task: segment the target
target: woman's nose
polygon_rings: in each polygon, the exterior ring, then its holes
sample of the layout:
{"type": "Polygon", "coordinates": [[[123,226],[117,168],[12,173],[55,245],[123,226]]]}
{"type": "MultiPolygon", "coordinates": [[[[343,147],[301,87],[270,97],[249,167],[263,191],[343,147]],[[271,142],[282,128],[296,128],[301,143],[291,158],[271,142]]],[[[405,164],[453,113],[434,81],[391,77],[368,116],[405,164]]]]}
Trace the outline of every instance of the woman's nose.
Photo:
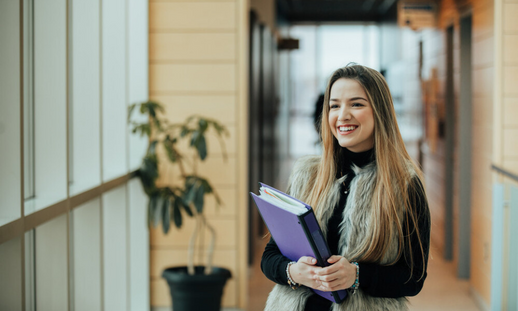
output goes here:
{"type": "Polygon", "coordinates": [[[339,120],[346,121],[344,120],[348,120],[352,117],[351,116],[349,109],[347,107],[343,107],[340,111],[339,118],[339,120]]]}

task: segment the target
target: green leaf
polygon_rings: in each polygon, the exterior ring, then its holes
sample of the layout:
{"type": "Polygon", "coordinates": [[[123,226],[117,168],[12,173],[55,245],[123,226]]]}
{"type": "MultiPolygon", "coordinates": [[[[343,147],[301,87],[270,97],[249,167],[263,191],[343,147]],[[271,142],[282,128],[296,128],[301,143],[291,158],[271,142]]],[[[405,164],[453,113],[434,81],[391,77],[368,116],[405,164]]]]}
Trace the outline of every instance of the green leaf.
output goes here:
{"type": "Polygon", "coordinates": [[[197,130],[193,131],[192,130],[191,139],[190,145],[194,147],[195,146],[197,145],[198,140],[200,136],[200,135],[199,131],[195,131],[197,130]]]}
{"type": "Polygon", "coordinates": [[[192,177],[188,177],[187,179],[186,177],[185,187],[185,191],[184,200],[186,204],[189,204],[193,202],[196,195],[197,190],[196,183],[192,177]]]}
{"type": "Polygon", "coordinates": [[[151,227],[152,225],[156,227],[156,223],[154,222],[155,218],[155,209],[157,205],[157,202],[159,198],[158,196],[151,196],[148,203],[148,226],[151,227]]]}
{"type": "Polygon", "coordinates": [[[157,158],[155,154],[147,154],[144,158],[140,167],[139,172],[140,176],[144,178],[146,181],[149,180],[154,181],[158,176],[158,163],[157,158]]]}
{"type": "Polygon", "coordinates": [[[133,103],[135,104],[130,105],[128,108],[127,122],[129,123],[131,119],[131,116],[133,112],[136,107],[137,104],[133,103]]]}
{"type": "Polygon", "coordinates": [[[153,213],[153,226],[155,227],[159,224],[161,216],[161,209],[163,205],[164,198],[160,196],[157,196],[157,198],[154,202],[153,213]]]}
{"type": "Polygon", "coordinates": [[[186,127],[188,126],[182,125],[181,130],[180,136],[183,137],[184,137],[190,133],[190,130],[186,127]]]}
{"type": "Polygon", "coordinates": [[[180,201],[181,199],[181,205],[186,213],[191,217],[193,217],[194,214],[193,213],[190,207],[188,206],[190,205],[185,204],[185,203],[182,198],[179,198],[180,201]]]}
{"type": "Polygon", "coordinates": [[[163,197],[162,202],[162,216],[161,214],[162,222],[162,226],[164,234],[168,234],[170,227],[170,199],[167,197],[163,197]]]}
{"type": "Polygon", "coordinates": [[[198,213],[202,213],[203,212],[204,202],[204,198],[205,192],[203,188],[204,187],[198,187],[196,194],[194,198],[194,202],[193,202],[198,213]]]}
{"type": "Polygon", "coordinates": [[[169,160],[173,163],[175,163],[179,157],[178,158],[178,154],[176,151],[174,147],[174,142],[167,137],[163,142],[163,145],[166,150],[169,160]]]}
{"type": "Polygon", "coordinates": [[[181,228],[182,224],[182,216],[180,208],[181,207],[181,203],[180,198],[177,198],[174,202],[173,207],[173,211],[172,220],[174,221],[175,225],[177,228],[181,228]]]}
{"type": "Polygon", "coordinates": [[[157,140],[153,140],[150,144],[148,149],[148,153],[151,154],[156,154],[156,146],[158,142],[157,140]]]}
{"type": "Polygon", "coordinates": [[[200,135],[195,147],[196,147],[197,150],[200,158],[202,161],[206,159],[207,155],[207,147],[205,137],[202,135],[200,135]]]}
{"type": "Polygon", "coordinates": [[[208,126],[208,124],[207,120],[206,120],[202,118],[200,118],[198,122],[200,132],[202,133],[206,131],[208,126]]]}

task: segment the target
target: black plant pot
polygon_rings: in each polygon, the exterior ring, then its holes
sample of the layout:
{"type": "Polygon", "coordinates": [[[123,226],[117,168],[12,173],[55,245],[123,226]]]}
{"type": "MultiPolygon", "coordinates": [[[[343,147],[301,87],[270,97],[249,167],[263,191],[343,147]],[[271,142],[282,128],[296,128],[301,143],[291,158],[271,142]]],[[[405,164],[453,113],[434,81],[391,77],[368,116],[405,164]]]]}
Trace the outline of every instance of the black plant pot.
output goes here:
{"type": "Polygon", "coordinates": [[[223,289],[227,281],[231,276],[230,270],[223,268],[213,267],[211,275],[204,275],[204,266],[195,266],[195,275],[189,275],[187,271],[187,267],[175,267],[169,268],[163,271],[162,276],[168,282],[170,289],[173,305],[173,311],[194,311],[198,310],[209,311],[219,311],[221,308],[221,298],[223,293],[223,289]]]}

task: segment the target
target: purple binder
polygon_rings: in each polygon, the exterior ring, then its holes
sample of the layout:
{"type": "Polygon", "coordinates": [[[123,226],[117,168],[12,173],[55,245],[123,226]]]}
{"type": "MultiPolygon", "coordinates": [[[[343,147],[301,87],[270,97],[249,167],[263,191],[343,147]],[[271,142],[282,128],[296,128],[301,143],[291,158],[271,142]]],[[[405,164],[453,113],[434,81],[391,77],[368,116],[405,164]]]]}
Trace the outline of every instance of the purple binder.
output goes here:
{"type": "MultiPolygon", "coordinates": [[[[262,217],[282,254],[291,260],[296,261],[303,256],[309,256],[315,258],[318,266],[329,266],[328,259],[331,255],[313,211],[310,206],[266,184],[260,183],[261,186],[272,189],[289,197],[301,203],[307,208],[307,212],[301,215],[294,214],[276,206],[256,195],[251,193],[262,217]]],[[[312,289],[316,294],[333,302],[339,303],[347,297],[347,291],[343,290],[331,292],[325,292],[312,289]]]]}

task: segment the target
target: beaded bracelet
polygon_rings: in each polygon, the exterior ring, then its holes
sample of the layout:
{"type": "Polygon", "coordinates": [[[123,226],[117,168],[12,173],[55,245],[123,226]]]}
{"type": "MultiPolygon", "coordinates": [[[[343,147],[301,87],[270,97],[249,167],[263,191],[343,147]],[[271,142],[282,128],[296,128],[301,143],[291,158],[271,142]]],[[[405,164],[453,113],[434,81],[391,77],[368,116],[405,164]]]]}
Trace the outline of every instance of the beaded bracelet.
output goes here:
{"type": "Polygon", "coordinates": [[[351,294],[355,294],[357,290],[358,289],[360,284],[359,283],[359,264],[356,262],[350,262],[356,266],[356,278],[354,284],[348,289],[353,293],[351,294]]]}
{"type": "Polygon", "coordinates": [[[295,282],[294,282],[290,275],[289,271],[289,267],[297,262],[293,261],[289,263],[288,264],[286,268],[286,272],[288,280],[288,283],[290,287],[294,290],[298,288],[301,285],[295,282]]]}

